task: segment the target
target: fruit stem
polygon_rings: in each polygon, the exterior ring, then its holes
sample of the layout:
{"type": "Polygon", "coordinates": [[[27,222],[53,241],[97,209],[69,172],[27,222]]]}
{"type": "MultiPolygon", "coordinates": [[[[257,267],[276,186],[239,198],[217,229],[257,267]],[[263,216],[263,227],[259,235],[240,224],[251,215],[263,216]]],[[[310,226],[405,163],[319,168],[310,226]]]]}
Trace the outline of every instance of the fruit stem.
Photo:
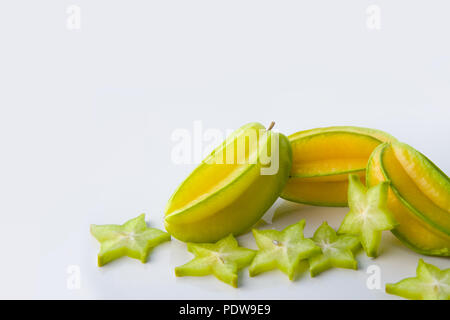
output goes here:
{"type": "Polygon", "coordinates": [[[272,121],[267,129],[267,131],[269,131],[274,127],[275,123],[276,122],[272,121]]]}

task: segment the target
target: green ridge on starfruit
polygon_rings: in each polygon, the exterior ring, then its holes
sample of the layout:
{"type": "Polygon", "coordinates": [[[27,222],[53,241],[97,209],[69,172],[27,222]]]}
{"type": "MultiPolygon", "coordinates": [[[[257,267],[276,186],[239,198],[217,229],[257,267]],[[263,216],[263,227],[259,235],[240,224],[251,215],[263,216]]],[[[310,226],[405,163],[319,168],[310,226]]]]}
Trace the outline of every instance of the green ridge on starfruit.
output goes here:
{"type": "Polygon", "coordinates": [[[410,248],[417,252],[428,255],[450,256],[450,178],[425,156],[405,143],[394,142],[390,144],[383,144],[375,149],[369,160],[367,170],[367,185],[371,186],[386,180],[390,185],[388,195],[388,207],[399,223],[392,231],[394,235],[410,248]]]}

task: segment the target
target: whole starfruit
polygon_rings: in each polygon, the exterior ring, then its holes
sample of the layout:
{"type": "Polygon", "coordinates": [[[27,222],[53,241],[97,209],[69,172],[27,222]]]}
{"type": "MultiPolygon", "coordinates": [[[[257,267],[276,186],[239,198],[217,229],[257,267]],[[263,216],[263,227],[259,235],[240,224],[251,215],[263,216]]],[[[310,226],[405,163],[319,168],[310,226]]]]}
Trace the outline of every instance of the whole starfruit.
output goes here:
{"type": "Polygon", "coordinates": [[[367,162],[373,150],[383,142],[396,141],[394,137],[382,131],[373,129],[349,126],[335,126],[333,127],[319,128],[298,132],[288,137],[292,147],[293,162],[290,174],[290,178],[281,195],[284,199],[295,202],[320,206],[332,206],[343,207],[347,206],[348,174],[357,174],[364,183],[365,173],[367,162]]]}

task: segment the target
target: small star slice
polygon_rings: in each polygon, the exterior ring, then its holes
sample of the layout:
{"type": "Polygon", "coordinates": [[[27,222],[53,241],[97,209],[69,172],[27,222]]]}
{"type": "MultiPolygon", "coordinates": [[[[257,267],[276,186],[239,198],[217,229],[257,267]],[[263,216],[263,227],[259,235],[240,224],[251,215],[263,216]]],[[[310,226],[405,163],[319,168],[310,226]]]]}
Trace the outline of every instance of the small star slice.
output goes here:
{"type": "Polygon", "coordinates": [[[353,252],[360,248],[360,242],[357,237],[349,235],[336,235],[335,230],[328,225],[327,222],[324,222],[316,231],[312,239],[321,249],[321,253],[318,254],[309,258],[310,272],[311,276],[313,277],[322,272],[333,267],[353,269],[357,269],[357,262],[353,256],[353,252]]]}
{"type": "Polygon", "coordinates": [[[357,175],[349,174],[348,202],[350,209],[349,213],[345,217],[338,231],[338,234],[347,234],[359,236],[362,245],[366,253],[370,257],[376,257],[381,238],[382,231],[393,229],[397,224],[393,216],[387,208],[387,199],[389,184],[388,182],[383,182],[368,189],[363,185],[357,175]]]}
{"type": "Polygon", "coordinates": [[[151,249],[163,242],[170,240],[170,234],[154,228],[148,228],[145,221],[145,214],[142,214],[137,217],[128,221],[122,225],[117,225],[113,224],[107,225],[91,225],[90,229],[91,233],[101,244],[100,252],[98,254],[98,267],[102,266],[115,259],[125,256],[140,260],[141,262],[145,263],[151,249]]]}
{"type": "Polygon", "coordinates": [[[416,277],[406,278],[394,284],[386,284],[386,292],[390,294],[397,295],[408,299],[419,300],[450,300],[450,269],[441,270],[434,265],[426,263],[420,258],[416,273],[416,277]]]}
{"type": "Polygon", "coordinates": [[[239,247],[237,240],[231,234],[215,243],[187,243],[187,250],[195,255],[194,259],[183,265],[175,268],[175,275],[179,277],[184,276],[204,276],[212,274],[220,280],[234,287],[237,287],[238,281],[238,271],[251,263],[255,255],[256,251],[243,247],[239,247]]]}
{"type": "Polygon", "coordinates": [[[299,222],[287,227],[283,231],[271,230],[259,230],[253,229],[253,233],[259,250],[249,269],[250,276],[254,276],[261,273],[277,268],[286,274],[292,281],[301,260],[306,259],[321,252],[320,247],[315,244],[311,239],[304,239],[303,231],[305,224],[305,219],[299,222]]]}

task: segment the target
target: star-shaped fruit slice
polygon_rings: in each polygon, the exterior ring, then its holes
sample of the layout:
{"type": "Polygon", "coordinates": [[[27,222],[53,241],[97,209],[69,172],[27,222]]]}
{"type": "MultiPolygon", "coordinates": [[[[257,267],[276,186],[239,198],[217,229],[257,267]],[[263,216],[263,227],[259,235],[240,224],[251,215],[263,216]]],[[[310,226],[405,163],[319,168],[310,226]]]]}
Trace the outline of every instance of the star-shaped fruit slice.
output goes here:
{"type": "Polygon", "coordinates": [[[215,243],[187,243],[187,247],[188,251],[194,254],[195,258],[183,265],[175,268],[175,276],[204,276],[212,274],[220,280],[237,288],[238,276],[238,271],[251,263],[255,255],[255,251],[244,247],[239,247],[237,240],[231,234],[215,243]]]}
{"type": "Polygon", "coordinates": [[[359,236],[362,245],[366,253],[370,257],[376,257],[381,238],[382,231],[393,229],[397,225],[393,216],[387,208],[387,199],[389,184],[388,182],[383,182],[368,189],[362,184],[357,175],[349,174],[348,199],[348,204],[350,208],[349,212],[345,217],[338,231],[338,234],[347,234],[359,236]]]}
{"type": "Polygon", "coordinates": [[[310,267],[310,273],[313,277],[322,272],[332,267],[353,269],[357,269],[357,262],[354,257],[353,252],[360,248],[360,242],[358,237],[347,235],[337,235],[334,229],[327,224],[327,222],[324,222],[316,231],[312,239],[320,247],[322,252],[308,259],[310,267]]]}
{"type": "Polygon", "coordinates": [[[123,256],[127,256],[133,258],[138,259],[145,263],[151,249],[163,242],[170,240],[170,234],[154,228],[148,228],[145,221],[145,214],[142,214],[137,217],[128,221],[122,225],[117,225],[113,224],[107,225],[91,225],[90,229],[91,233],[101,244],[100,252],[98,254],[98,266],[102,266],[113,260],[123,256]]]}
{"type": "Polygon", "coordinates": [[[397,295],[408,299],[421,300],[450,300],[450,269],[441,270],[435,266],[427,263],[426,263],[420,258],[416,272],[416,277],[406,278],[394,284],[386,284],[386,292],[390,294],[397,295]]]}
{"type": "Polygon", "coordinates": [[[261,230],[253,229],[253,233],[259,250],[249,268],[250,276],[254,276],[260,273],[268,271],[277,268],[286,274],[292,281],[301,260],[309,258],[321,252],[320,247],[315,244],[313,240],[304,238],[303,231],[305,224],[305,219],[299,222],[287,227],[283,231],[271,230],[261,230]]]}

